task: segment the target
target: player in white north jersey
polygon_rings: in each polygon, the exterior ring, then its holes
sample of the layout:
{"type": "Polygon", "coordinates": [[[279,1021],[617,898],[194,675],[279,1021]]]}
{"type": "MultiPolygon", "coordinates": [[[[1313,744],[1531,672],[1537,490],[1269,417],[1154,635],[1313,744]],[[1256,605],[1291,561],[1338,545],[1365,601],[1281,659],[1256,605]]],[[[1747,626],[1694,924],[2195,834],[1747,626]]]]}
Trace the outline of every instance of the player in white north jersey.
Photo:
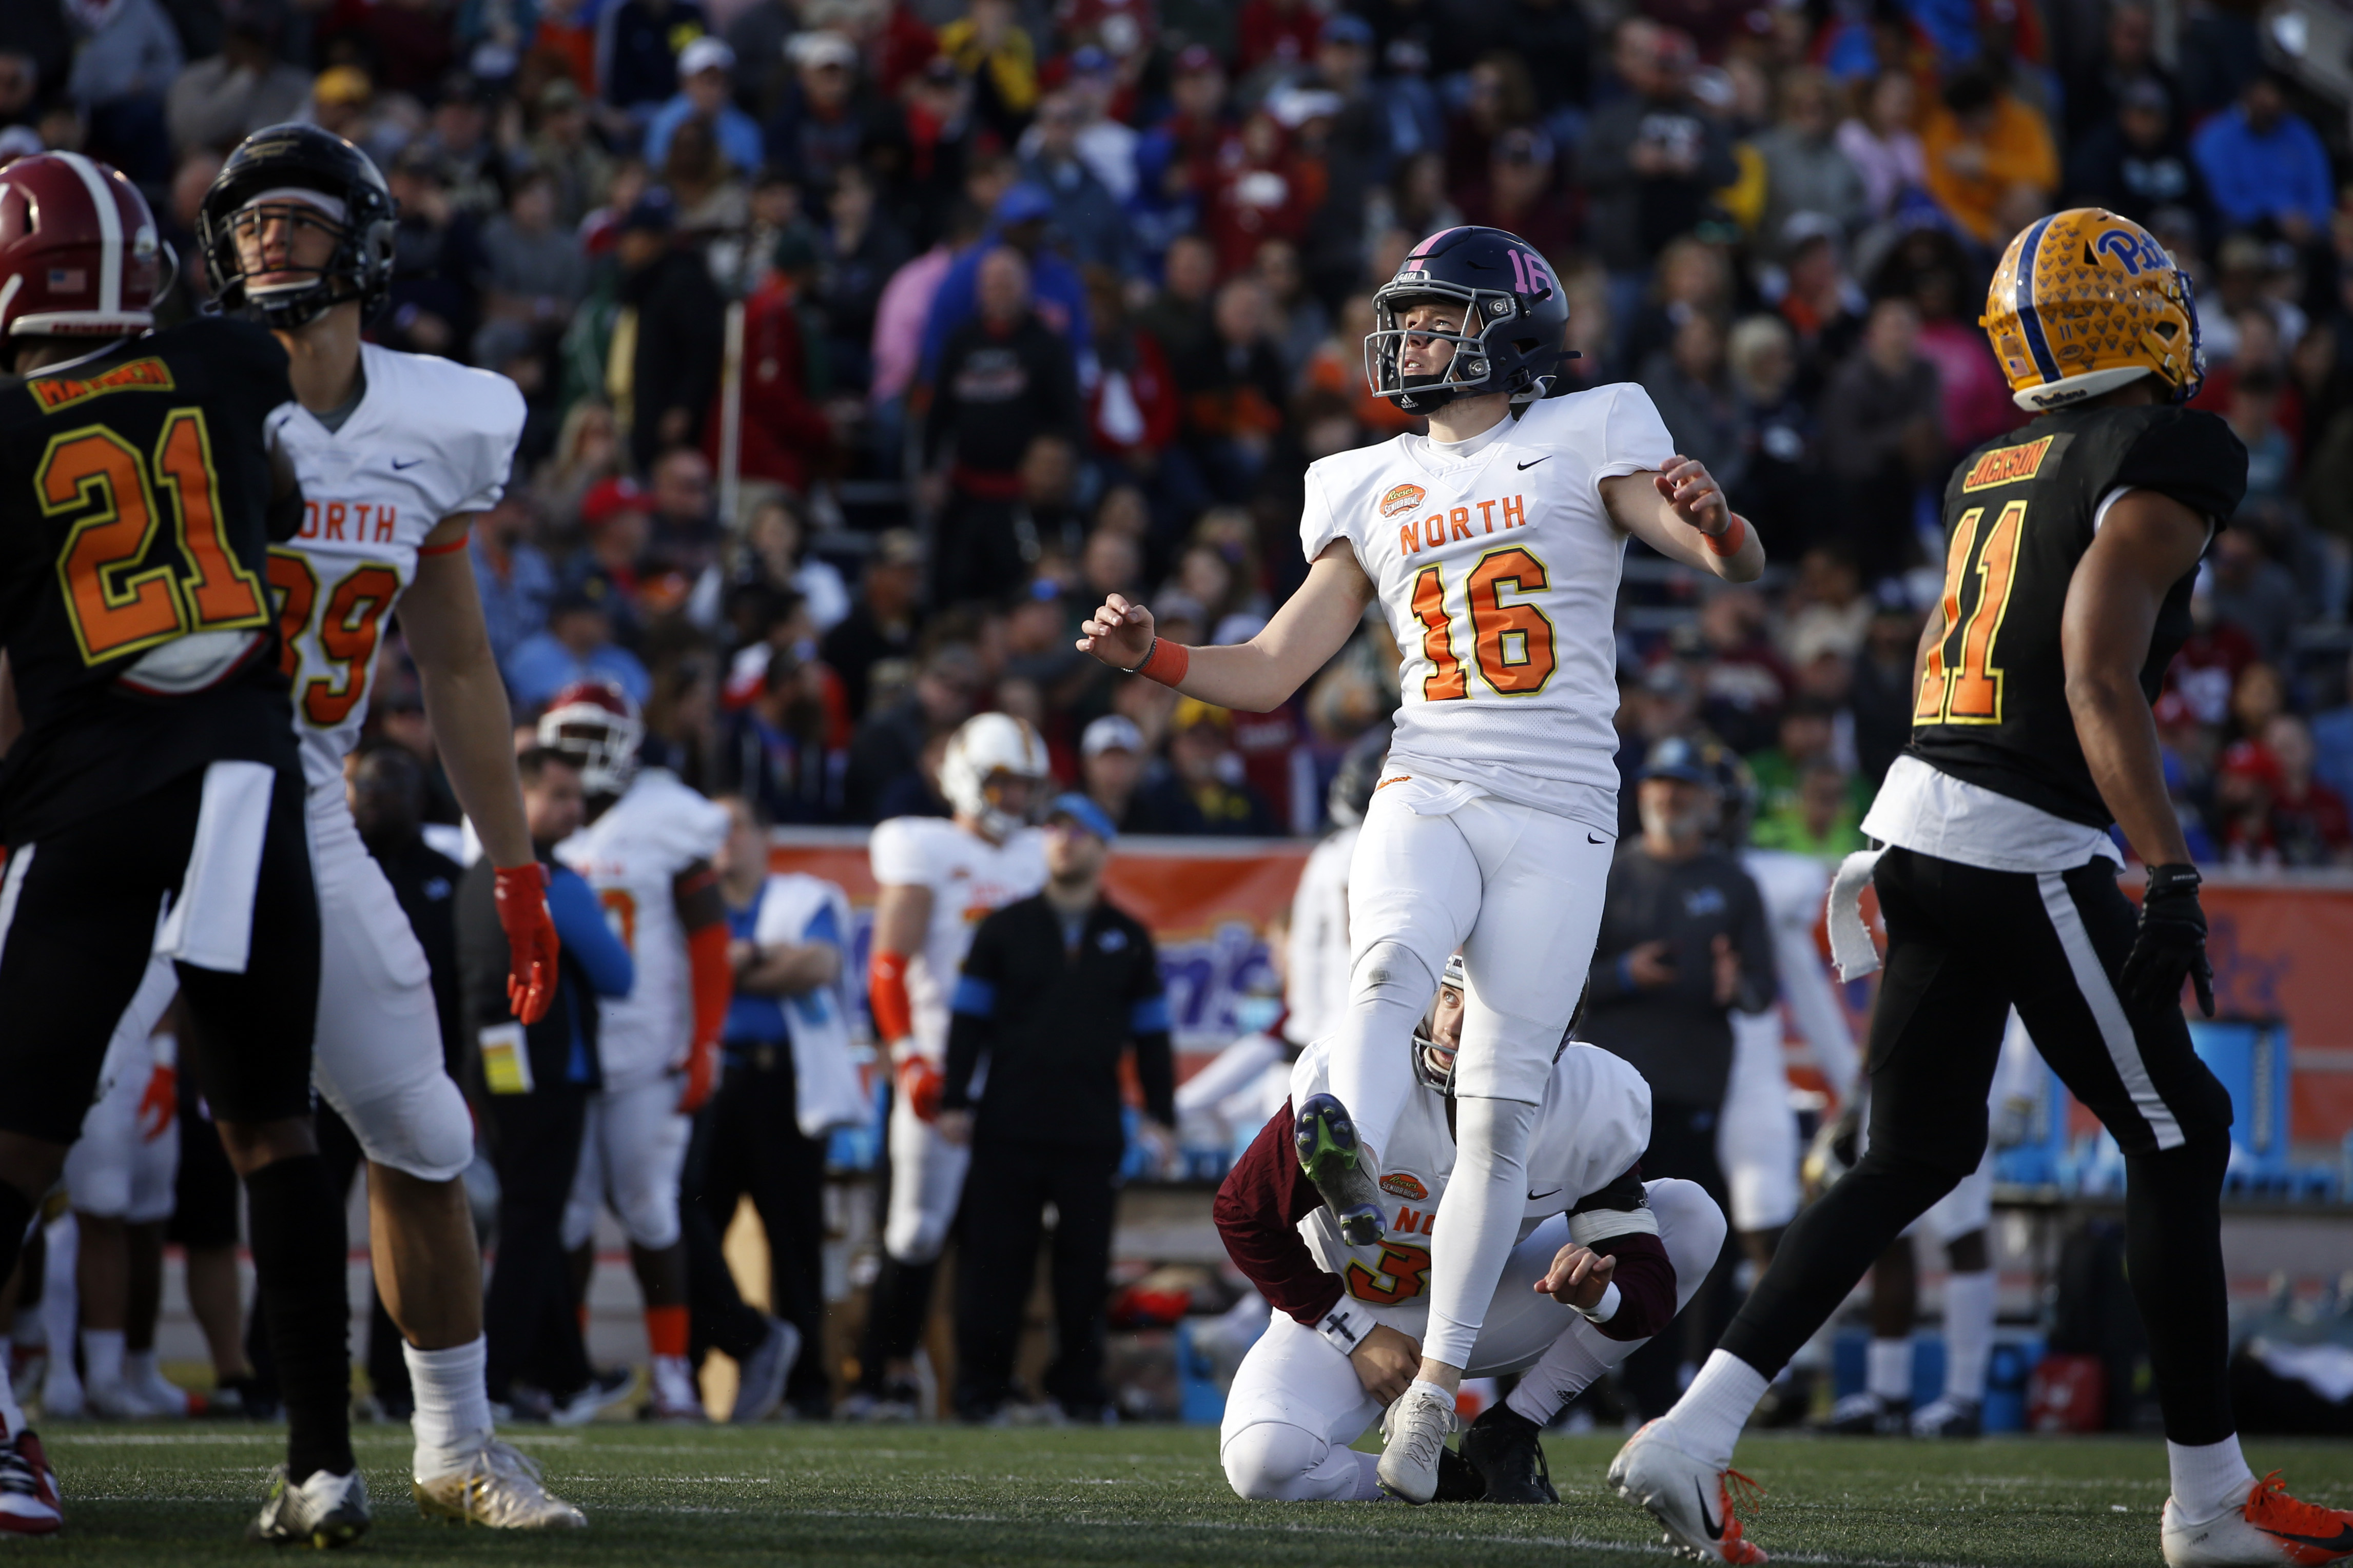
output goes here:
{"type": "MultiPolygon", "coordinates": [[[[522,396],[505,377],[363,342],[361,330],[389,288],[396,210],[383,176],[356,147],[311,125],[284,124],[257,132],[234,151],[202,203],[199,237],[225,308],[267,324],[288,351],[295,399],[271,415],[270,432],[290,458],[307,505],[301,532],[269,558],[308,785],[311,845],[323,929],[314,1079],[366,1152],[376,1285],[403,1337],[416,1399],[413,1493],[423,1513],[503,1527],[578,1526],[583,1515],[540,1488],[532,1464],[495,1436],[485,1389],[480,1257],[460,1175],[473,1157],[472,1119],[447,1070],[427,961],[385,877],[364,848],[346,801],[342,764],[364,721],[380,633],[396,606],[445,770],[498,871],[499,910],[515,956],[510,989],[519,1016],[536,1018],[553,994],[557,946],[515,779],[508,697],[487,637],[466,542],[473,515],[500,500],[522,421],[522,396]]],[[[335,1500],[284,1488],[256,1528],[264,1539],[301,1539],[306,1519],[335,1500]]]]}
{"type": "Polygon", "coordinates": [[[635,964],[636,983],[627,996],[600,1002],[597,1049],[601,1084],[589,1101],[578,1170],[563,1220],[565,1247],[575,1253],[589,1245],[599,1204],[609,1203],[629,1237],[652,1356],[651,1418],[696,1422],[705,1417],[690,1359],[689,1255],[681,1229],[680,1191],[691,1121],[716,1086],[719,1047],[733,987],[724,900],[712,862],[732,832],[728,813],[662,768],[638,765],[643,725],[628,697],[609,682],[583,681],[558,691],[538,721],[539,742],[577,759],[587,800],[587,826],[556,847],[557,857],[589,882],[635,964]]]}
{"type": "Polygon", "coordinates": [[[1350,868],[1350,994],[1331,1055],[1337,1119],[1301,1127],[1302,1159],[1354,1241],[1377,1241],[1384,1224],[1373,1184],[1412,1086],[1403,1046],[1437,988],[1439,956],[1461,949],[1471,970],[1458,1092],[1462,1167],[1434,1256],[1430,1326],[1419,1375],[1393,1415],[1382,1483],[1415,1503],[1434,1495],[1436,1472],[1404,1457],[1434,1454],[1488,1301],[1514,1240],[1529,1131],[1554,1051],[1575,1009],[1598,930],[1616,830],[1613,610],[1626,539],[1636,536],[1672,560],[1738,582],[1762,573],[1763,551],[1702,464],[1681,458],[1646,393],[1630,383],[1552,397],[1568,317],[1564,294],[1537,251],[1500,229],[1450,228],[1419,243],[1376,296],[1377,327],[1365,344],[1372,390],[1430,419],[1428,432],[1323,458],[1309,468],[1302,530],[1308,579],[1249,644],[1187,649],[1155,638],[1149,611],[1114,595],[1082,626],[1082,650],[1214,704],[1254,711],[1277,706],[1337,652],[1377,599],[1403,653],[1398,730],[1350,868]]]}
{"type": "MultiPolygon", "coordinates": [[[[1293,1067],[1291,1095],[1220,1188],[1215,1215],[1230,1255],[1274,1308],[1268,1330],[1246,1355],[1229,1390],[1220,1434],[1220,1458],[1231,1486],[1244,1498],[1335,1500],[1377,1497],[1373,1458],[1350,1448],[1412,1375],[1430,1313],[1426,1279],[1458,1153],[1449,1112],[1464,1000],[1462,966],[1455,958],[1409,1059],[1414,1088],[1392,1131],[1381,1180],[1393,1226],[1377,1246],[1351,1246],[1303,1174],[1291,1147],[1296,1112],[1329,1092],[1332,1043],[1313,1044],[1293,1067]]],[[[1568,1400],[1666,1324],[1705,1279],[1725,1239],[1725,1218],[1703,1188],[1688,1181],[1641,1182],[1636,1169],[1651,1131],[1649,1089],[1631,1066],[1596,1047],[1567,1043],[1541,1090],[1525,1202],[1515,1216],[1514,1243],[1467,1364],[1475,1375],[1521,1374],[1512,1395],[1479,1416],[1456,1454],[1440,1447],[1445,1500],[1556,1501],[1537,1437],[1568,1400]]]]}
{"type": "Polygon", "coordinates": [[[969,719],[950,740],[942,762],[940,785],[955,814],[951,820],[907,816],[884,822],[871,836],[871,864],[879,890],[870,963],[870,1001],[876,1037],[887,1051],[896,1086],[888,1134],[891,1182],[881,1268],[872,1293],[859,1388],[845,1410],[871,1418],[911,1418],[920,1400],[914,1354],[930,1306],[934,1275],[960,1198],[970,1151],[940,1137],[935,1126],[948,1029],[949,1001],[976,925],[995,909],[1038,892],[1046,880],[1042,834],[1029,824],[1048,788],[1049,761],[1042,739],[1023,721],[990,712],[969,719]]]}

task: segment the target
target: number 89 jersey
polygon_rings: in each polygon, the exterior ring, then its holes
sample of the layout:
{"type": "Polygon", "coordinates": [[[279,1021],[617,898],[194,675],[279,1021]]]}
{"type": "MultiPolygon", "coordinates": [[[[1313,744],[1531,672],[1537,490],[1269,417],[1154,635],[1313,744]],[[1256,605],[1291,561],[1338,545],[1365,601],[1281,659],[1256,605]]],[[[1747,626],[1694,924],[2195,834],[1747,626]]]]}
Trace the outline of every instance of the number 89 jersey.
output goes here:
{"type": "MultiPolygon", "coordinates": [[[[2227,423],[2212,414],[2178,406],[2147,405],[2054,411],[1985,445],[1958,463],[1947,486],[1944,509],[1947,549],[1941,605],[1945,636],[1928,649],[1915,702],[1911,751],[1942,772],[2104,832],[2114,819],[2092,779],[2067,703],[2061,636],[2064,607],[2076,566],[2092,544],[2110,500],[2130,489],[2156,489],[2220,525],[2237,509],[2245,487],[2248,454],[2227,423]]],[[[2167,668],[2192,628],[2189,606],[2195,569],[2174,583],[2160,606],[2139,679],[2153,701],[2167,668]]]]}
{"type": "Polygon", "coordinates": [[[1308,470],[1302,546],[1311,563],[1333,540],[1346,539],[1373,584],[1399,648],[1402,699],[1388,769],[1473,784],[1499,797],[1617,831],[1614,612],[1625,538],[1607,516],[1598,485],[1606,478],[1664,468],[1676,448],[1654,405],[1639,384],[1618,384],[1529,405],[1520,417],[1453,447],[1413,435],[1321,459],[1308,470]]]}
{"type": "Polygon", "coordinates": [[[444,518],[493,507],[502,494],[525,413],[520,392],[508,378],[435,357],[403,353],[363,343],[364,395],[338,430],[331,431],[299,403],[288,403],[271,414],[270,428],[293,462],[306,505],[296,538],[272,550],[268,576],[277,601],[307,782],[312,792],[343,792],[343,760],[358,741],[383,623],[415,576],[420,544],[444,518]]]}

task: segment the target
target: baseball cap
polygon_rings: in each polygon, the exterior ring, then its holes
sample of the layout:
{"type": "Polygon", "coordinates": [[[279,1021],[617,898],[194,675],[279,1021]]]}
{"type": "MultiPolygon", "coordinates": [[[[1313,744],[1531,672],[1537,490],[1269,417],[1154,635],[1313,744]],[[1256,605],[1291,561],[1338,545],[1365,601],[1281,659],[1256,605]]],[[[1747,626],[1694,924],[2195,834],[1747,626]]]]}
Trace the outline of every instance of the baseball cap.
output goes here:
{"type": "Polygon", "coordinates": [[[1090,44],[1080,47],[1070,56],[1069,66],[1072,75],[1093,75],[1107,74],[1114,70],[1114,65],[1109,54],[1099,47],[1090,44]]]}
{"type": "Polygon", "coordinates": [[[676,217],[675,200],[665,187],[654,186],[641,194],[624,216],[619,226],[620,233],[641,229],[668,234],[674,226],[676,217]]]}
{"type": "Polygon", "coordinates": [[[649,501],[642,488],[628,477],[613,477],[601,481],[589,489],[580,504],[580,521],[585,528],[596,530],[624,510],[649,510],[649,501]]]}
{"type": "Polygon", "coordinates": [[[322,72],[314,80],[311,90],[314,101],[320,104],[347,105],[365,102],[373,93],[372,82],[366,73],[353,66],[338,66],[322,72]]]}
{"type": "Polygon", "coordinates": [[[855,44],[842,33],[828,30],[799,33],[786,43],[786,53],[796,64],[806,67],[837,66],[847,68],[855,63],[858,52],[855,44]]]}
{"type": "Polygon", "coordinates": [[[1225,731],[1230,731],[1232,721],[1231,713],[1226,709],[1192,697],[1182,697],[1174,710],[1170,727],[1172,731],[1180,732],[1202,726],[1210,726],[1225,731]]]}
{"type": "Polygon", "coordinates": [[[1205,45],[1197,43],[1188,45],[1177,53],[1172,67],[1174,74],[1181,76],[1219,71],[1222,68],[1217,55],[1205,45]]]}
{"type": "Polygon", "coordinates": [[[1639,773],[1641,781],[1665,778],[1704,786],[1715,784],[1714,774],[1704,764],[1696,747],[1688,740],[1679,736],[1671,736],[1656,744],[1639,773]]]}
{"type": "Polygon", "coordinates": [[[539,94],[538,106],[543,113],[565,112],[583,107],[585,100],[579,88],[571,79],[560,77],[548,82],[539,94]]]}
{"type": "Polygon", "coordinates": [[[1052,195],[1043,185],[1033,181],[1024,180],[1015,184],[1006,190],[997,203],[992,215],[995,222],[1001,226],[1010,226],[1047,218],[1053,211],[1052,195]]]}
{"type": "Polygon", "coordinates": [[[677,72],[681,78],[694,75],[708,69],[732,70],[737,61],[733,50],[722,39],[705,34],[688,44],[679,56],[677,72]]]}
{"type": "Polygon", "coordinates": [[[1057,795],[1048,805],[1040,820],[1049,823],[1058,817],[1067,818],[1107,845],[1116,841],[1117,830],[1108,815],[1090,797],[1076,791],[1057,795]]]}
{"type": "Polygon", "coordinates": [[[1141,731],[1131,720],[1121,714],[1108,714],[1092,721],[1083,731],[1081,747],[1082,757],[1090,759],[1106,751],[1120,750],[1140,754],[1145,748],[1141,731]]]}
{"type": "Polygon", "coordinates": [[[1339,12],[1327,18],[1323,24],[1320,34],[1320,42],[1324,45],[1342,44],[1368,48],[1375,41],[1374,29],[1363,17],[1348,12],[1339,12]]]}
{"type": "Polygon", "coordinates": [[[923,561],[923,548],[920,536],[912,529],[900,528],[884,531],[877,539],[873,558],[880,563],[894,565],[920,565],[923,561]]]}

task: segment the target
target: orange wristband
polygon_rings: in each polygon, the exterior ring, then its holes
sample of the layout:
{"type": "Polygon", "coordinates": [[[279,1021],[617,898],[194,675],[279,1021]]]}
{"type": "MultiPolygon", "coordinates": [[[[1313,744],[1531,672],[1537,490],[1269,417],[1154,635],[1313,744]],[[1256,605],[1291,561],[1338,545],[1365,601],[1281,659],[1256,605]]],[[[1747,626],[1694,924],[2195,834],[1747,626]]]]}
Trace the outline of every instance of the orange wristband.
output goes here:
{"type": "Polygon", "coordinates": [[[1145,660],[1130,672],[1171,688],[1176,687],[1186,677],[1189,665],[1189,650],[1184,646],[1155,637],[1145,660]]]}
{"type": "Polygon", "coordinates": [[[1732,513],[1729,524],[1721,535],[1702,534],[1707,548],[1720,557],[1728,557],[1738,553],[1745,544],[1746,532],[1746,521],[1738,513],[1732,513]]]}

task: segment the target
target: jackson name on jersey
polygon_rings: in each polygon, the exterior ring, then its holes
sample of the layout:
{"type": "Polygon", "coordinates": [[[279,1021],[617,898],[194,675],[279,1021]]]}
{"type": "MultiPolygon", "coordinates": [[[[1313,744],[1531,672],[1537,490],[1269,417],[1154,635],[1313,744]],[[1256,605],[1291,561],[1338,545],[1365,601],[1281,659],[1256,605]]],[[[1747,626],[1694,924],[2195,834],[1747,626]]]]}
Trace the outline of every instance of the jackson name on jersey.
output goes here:
{"type": "MultiPolygon", "coordinates": [[[[1563,1048],[1546,1085],[1527,1148],[1527,1196],[1517,1240],[1556,1214],[1570,1213],[1570,1236],[1582,1246],[1636,1230],[1656,1233],[1656,1222],[1646,1208],[1596,1205],[1577,1213],[1581,1199],[1610,1189],[1631,1171],[1650,1142],[1651,1113],[1649,1088],[1630,1064],[1599,1047],[1574,1041],[1563,1048]]],[[[1366,1306],[1373,1319],[1419,1340],[1427,1330],[1430,1237],[1458,1151],[1448,1122],[1446,1097],[1416,1077],[1415,1088],[1382,1153],[1381,1189],[1388,1228],[1387,1238],[1373,1247],[1353,1247],[1343,1241],[1328,1207],[1320,1205],[1297,1226],[1321,1267],[1341,1279],[1347,1296],[1366,1306]]],[[[1330,1090],[1331,1040],[1309,1046],[1292,1068],[1291,1104],[1330,1090]]],[[[1631,1204],[1640,1184],[1630,1182],[1624,1202],[1631,1204]]]]}
{"type": "Polygon", "coordinates": [[[1321,459],[1308,469],[1302,545],[1311,562],[1333,541],[1345,538],[1376,589],[1400,651],[1402,696],[1389,769],[1476,784],[1499,798],[1556,813],[1616,833],[1614,610],[1626,536],[1609,519],[1598,486],[1606,478],[1664,468],[1676,447],[1648,395],[1636,384],[1618,384],[1531,404],[1519,418],[1451,447],[1414,435],[1321,459]]]}
{"type": "Polygon", "coordinates": [[[869,857],[877,884],[922,886],[931,890],[933,902],[923,946],[907,968],[906,981],[915,1048],[933,1059],[944,1058],[948,1028],[948,1001],[977,923],[996,909],[1039,891],[1046,880],[1042,835],[1037,828],[1019,828],[999,846],[942,818],[900,817],[878,825],[871,837],[869,857]]]}
{"type": "Polygon", "coordinates": [[[331,431],[298,402],[274,410],[268,427],[293,461],[306,505],[302,525],[292,542],[272,548],[268,574],[280,610],[283,668],[290,677],[307,782],[314,794],[343,795],[342,760],[356,743],[368,710],[368,686],[383,621],[415,578],[419,546],[444,518],[491,508],[501,496],[525,414],[520,392],[508,378],[436,357],[398,353],[363,343],[364,396],[338,431],[331,431]]]}

